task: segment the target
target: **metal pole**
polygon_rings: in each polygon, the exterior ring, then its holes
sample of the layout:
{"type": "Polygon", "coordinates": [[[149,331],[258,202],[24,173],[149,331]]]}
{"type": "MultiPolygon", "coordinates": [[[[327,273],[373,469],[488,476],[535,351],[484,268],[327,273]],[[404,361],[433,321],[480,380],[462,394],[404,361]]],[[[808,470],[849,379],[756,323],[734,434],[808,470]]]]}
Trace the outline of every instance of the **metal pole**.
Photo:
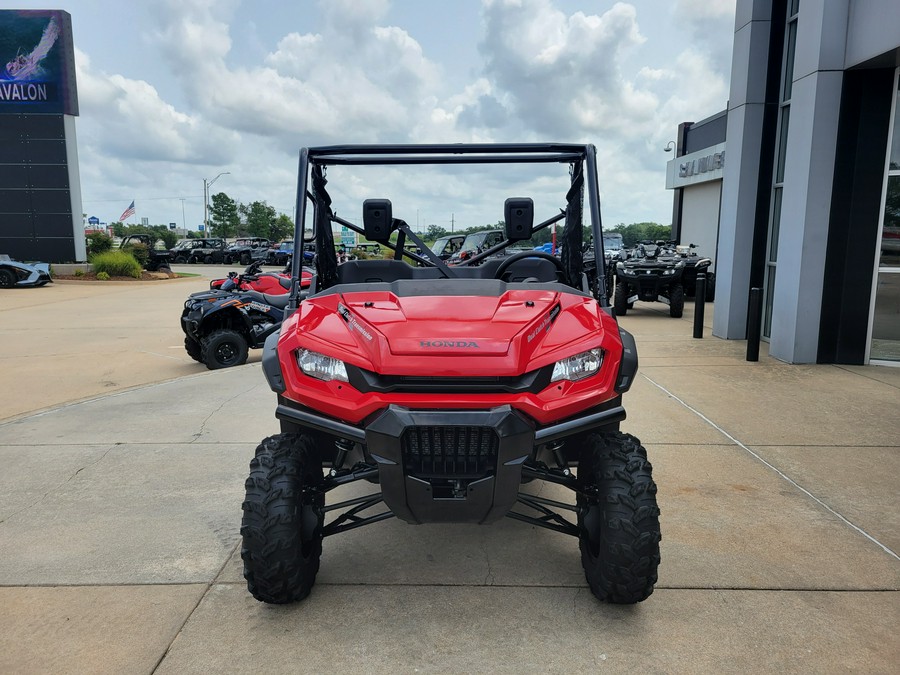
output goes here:
{"type": "Polygon", "coordinates": [[[750,289],[747,344],[746,360],[755,362],[759,360],[759,351],[761,331],[760,331],[762,308],[763,288],[754,287],[750,289]]]}
{"type": "Polygon", "coordinates": [[[699,273],[696,278],[695,293],[695,306],[693,330],[693,338],[703,339],[703,329],[705,306],[706,282],[706,273],[699,273]]]}
{"type": "Polygon", "coordinates": [[[204,214],[203,218],[204,232],[205,234],[208,227],[208,217],[207,213],[208,195],[208,190],[207,181],[208,180],[204,179],[204,214]]]}

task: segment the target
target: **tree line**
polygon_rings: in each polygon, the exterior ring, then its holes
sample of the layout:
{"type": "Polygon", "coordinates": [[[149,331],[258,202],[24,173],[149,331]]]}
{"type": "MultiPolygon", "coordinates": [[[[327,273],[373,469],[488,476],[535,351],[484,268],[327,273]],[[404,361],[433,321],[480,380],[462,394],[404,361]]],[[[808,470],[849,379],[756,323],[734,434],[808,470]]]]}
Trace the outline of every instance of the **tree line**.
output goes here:
{"type": "Polygon", "coordinates": [[[290,216],[277,213],[275,208],[262,201],[255,201],[245,205],[237,202],[221,191],[212,196],[209,211],[209,227],[211,236],[227,238],[246,236],[262,237],[275,241],[292,238],[294,226],[290,216]]]}

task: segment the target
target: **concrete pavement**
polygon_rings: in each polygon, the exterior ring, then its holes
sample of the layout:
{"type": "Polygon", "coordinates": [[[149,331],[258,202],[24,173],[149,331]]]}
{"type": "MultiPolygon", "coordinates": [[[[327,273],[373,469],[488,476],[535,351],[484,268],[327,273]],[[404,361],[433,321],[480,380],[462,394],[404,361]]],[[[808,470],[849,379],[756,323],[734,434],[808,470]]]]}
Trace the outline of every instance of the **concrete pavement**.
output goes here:
{"type": "MultiPolygon", "coordinates": [[[[0,672],[516,672],[895,672],[900,659],[900,500],[896,486],[900,471],[900,369],[785,365],[762,355],[759,364],[743,361],[744,343],[691,338],[691,312],[679,321],[642,302],[621,321],[637,338],[642,369],[626,401],[629,417],[622,427],[643,440],[655,469],[662,515],[662,561],[656,593],[634,608],[596,603],[586,587],[574,539],[509,520],[490,526],[411,526],[392,520],[327,539],[317,584],[309,600],[286,608],[261,605],[245,591],[237,549],[243,483],[255,444],[276,430],[273,395],[264,383],[257,352],[246,367],[210,372],[184,355],[177,318],[186,293],[207,286],[202,279],[115,287],[61,285],[2,294],[0,383],[7,394],[0,418],[0,605],[0,672]]],[[[564,497],[549,485],[541,494],[564,497]]],[[[365,495],[371,486],[345,488],[365,495]]]]}

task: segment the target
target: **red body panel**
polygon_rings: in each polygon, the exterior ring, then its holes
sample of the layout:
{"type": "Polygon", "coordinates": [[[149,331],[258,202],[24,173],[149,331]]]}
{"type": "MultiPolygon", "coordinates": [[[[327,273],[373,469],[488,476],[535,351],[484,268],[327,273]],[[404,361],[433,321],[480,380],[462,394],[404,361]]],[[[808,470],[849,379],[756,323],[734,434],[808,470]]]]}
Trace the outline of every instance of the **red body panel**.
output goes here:
{"type": "Polygon", "coordinates": [[[565,419],[617,396],[614,387],[622,355],[622,343],[615,320],[600,310],[595,300],[578,295],[538,289],[509,291],[498,297],[472,296],[429,296],[399,297],[384,291],[324,295],[307,300],[283,325],[277,351],[287,387],[285,397],[340,420],[356,423],[390,404],[422,409],[486,409],[508,404],[543,424],[565,419]],[[553,382],[540,393],[510,394],[480,394],[362,393],[343,381],[326,382],[304,375],[296,364],[295,352],[302,347],[379,374],[448,377],[518,376],[598,346],[606,351],[600,372],[582,380],[553,382]]]}
{"type": "MultiPolygon", "coordinates": [[[[255,280],[251,281],[244,280],[240,285],[240,290],[251,290],[266,294],[275,295],[285,294],[289,292],[289,288],[284,288],[278,279],[290,279],[290,275],[278,273],[265,273],[258,276],[255,280]]],[[[307,288],[311,285],[312,273],[303,269],[299,288],[303,289],[307,288]]],[[[219,289],[226,279],[216,279],[210,282],[210,289],[219,289]]]]}

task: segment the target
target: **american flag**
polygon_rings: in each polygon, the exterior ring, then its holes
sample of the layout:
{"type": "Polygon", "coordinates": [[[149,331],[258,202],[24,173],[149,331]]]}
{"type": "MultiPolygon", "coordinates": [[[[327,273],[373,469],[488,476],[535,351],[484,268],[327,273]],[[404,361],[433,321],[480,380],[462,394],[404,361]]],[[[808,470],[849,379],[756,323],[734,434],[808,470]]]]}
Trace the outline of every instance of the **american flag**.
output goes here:
{"type": "Polygon", "coordinates": [[[133,200],[128,208],[123,212],[118,221],[125,221],[129,217],[135,214],[135,204],[133,200]]]}

